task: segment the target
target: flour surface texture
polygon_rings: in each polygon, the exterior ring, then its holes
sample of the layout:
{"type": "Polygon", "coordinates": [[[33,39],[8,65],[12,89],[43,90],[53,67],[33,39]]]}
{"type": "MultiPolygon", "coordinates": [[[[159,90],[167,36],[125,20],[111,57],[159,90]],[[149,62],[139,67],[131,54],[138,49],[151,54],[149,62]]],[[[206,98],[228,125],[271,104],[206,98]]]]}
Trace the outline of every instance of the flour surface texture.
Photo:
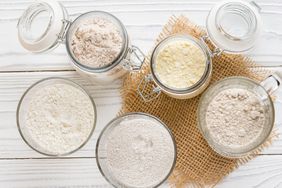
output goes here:
{"type": "Polygon", "coordinates": [[[158,54],[156,58],[155,69],[156,76],[157,76],[161,83],[170,88],[177,89],[187,89],[195,84],[201,79],[204,74],[206,67],[206,57],[202,49],[197,45],[189,41],[172,41],[167,44],[163,47],[161,49],[158,54]]]}
{"type": "Polygon", "coordinates": [[[112,130],[108,136],[107,143],[107,161],[109,170],[116,179],[126,186],[133,187],[152,187],[160,183],[167,176],[171,169],[174,162],[174,156],[175,154],[173,141],[168,131],[158,122],[147,119],[137,118],[139,119],[126,119],[124,120],[112,130]]]}
{"type": "Polygon", "coordinates": [[[245,89],[231,88],[232,89],[227,89],[220,92],[213,98],[207,108],[206,121],[207,127],[213,140],[217,143],[223,146],[233,148],[238,148],[246,146],[250,144],[255,141],[261,134],[264,128],[265,124],[266,115],[264,111],[263,105],[260,100],[258,96],[254,93],[245,89]]]}
{"type": "Polygon", "coordinates": [[[78,61],[82,64],[92,68],[101,68],[106,67],[110,65],[114,62],[121,52],[123,44],[123,38],[121,32],[115,24],[109,20],[105,18],[99,17],[92,18],[88,18],[82,21],[77,27],[71,39],[71,49],[74,55],[78,61]]]}
{"type": "Polygon", "coordinates": [[[64,154],[72,151],[76,149],[86,141],[90,135],[94,125],[95,115],[94,108],[88,96],[84,92],[73,86],[65,84],[54,84],[45,86],[36,91],[32,97],[29,103],[25,119],[25,124],[31,138],[42,150],[52,154],[64,154]]]}

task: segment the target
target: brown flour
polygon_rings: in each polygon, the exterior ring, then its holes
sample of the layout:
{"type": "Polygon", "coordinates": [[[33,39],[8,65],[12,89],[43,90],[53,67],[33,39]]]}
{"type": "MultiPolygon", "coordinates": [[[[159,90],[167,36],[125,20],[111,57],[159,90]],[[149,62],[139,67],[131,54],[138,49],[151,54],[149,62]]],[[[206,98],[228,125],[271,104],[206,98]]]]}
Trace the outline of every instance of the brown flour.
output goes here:
{"type": "Polygon", "coordinates": [[[265,116],[264,109],[257,95],[252,92],[245,89],[235,88],[230,88],[220,92],[212,99],[208,105],[206,113],[205,121],[211,137],[215,142],[225,147],[228,147],[232,149],[237,148],[244,147],[255,142],[263,130],[265,123],[265,116]]]}
{"type": "Polygon", "coordinates": [[[81,64],[94,68],[100,68],[105,67],[113,63],[113,61],[117,58],[121,51],[123,43],[122,35],[115,24],[111,22],[111,21],[101,17],[96,18],[88,19],[79,24],[72,37],[71,49],[76,58],[81,64]]]}

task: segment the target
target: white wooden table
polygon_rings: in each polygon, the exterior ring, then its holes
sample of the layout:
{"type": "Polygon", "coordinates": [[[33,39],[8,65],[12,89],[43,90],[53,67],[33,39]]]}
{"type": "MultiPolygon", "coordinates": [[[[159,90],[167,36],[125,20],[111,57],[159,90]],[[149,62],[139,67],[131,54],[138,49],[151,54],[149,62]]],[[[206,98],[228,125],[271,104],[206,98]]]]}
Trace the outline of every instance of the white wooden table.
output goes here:
{"type": "MultiPolygon", "coordinates": [[[[53,188],[62,187],[74,188],[83,187],[110,187],[100,174],[96,165],[94,150],[97,137],[101,130],[116,114],[120,108],[121,102],[118,90],[120,83],[105,86],[93,85],[80,78],[70,65],[64,45],[62,45],[54,51],[43,54],[32,54],[24,50],[18,42],[16,25],[18,19],[31,0],[0,0],[0,188],[17,187],[38,187],[42,188],[49,187],[53,188]],[[96,102],[98,111],[98,120],[95,132],[90,141],[81,150],[70,156],[58,159],[45,157],[31,150],[22,140],[17,130],[15,114],[18,101],[25,90],[35,81],[52,76],[66,77],[78,82],[91,92],[92,96],[96,102]]],[[[217,0],[134,0],[121,0],[117,1],[111,0],[65,0],[61,1],[73,18],[83,12],[94,10],[101,10],[108,11],[120,18],[125,25],[134,44],[138,45],[144,52],[148,52],[163,25],[172,14],[184,14],[203,27],[209,10],[217,0]]],[[[255,159],[232,173],[221,182],[217,187],[282,187],[282,138],[278,138],[274,144],[255,159]]],[[[282,0],[256,0],[262,8],[262,16],[264,23],[263,34],[256,48],[247,54],[267,69],[282,70],[282,0]]],[[[282,132],[282,103],[282,92],[277,93],[281,95],[276,102],[277,117],[276,124],[278,132],[282,132]]]]}

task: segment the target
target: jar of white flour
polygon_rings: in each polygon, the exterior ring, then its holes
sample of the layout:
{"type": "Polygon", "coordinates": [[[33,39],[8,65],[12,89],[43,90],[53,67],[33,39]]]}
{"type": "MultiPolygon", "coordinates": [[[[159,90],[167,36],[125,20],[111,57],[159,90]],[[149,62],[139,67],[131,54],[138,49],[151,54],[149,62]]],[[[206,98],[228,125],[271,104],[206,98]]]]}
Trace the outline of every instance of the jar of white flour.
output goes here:
{"type": "Polygon", "coordinates": [[[282,84],[282,76],[276,73],[270,76],[260,83],[244,77],[230,77],[222,80],[211,86],[205,91],[200,100],[197,114],[199,129],[213,150],[225,157],[233,158],[245,156],[262,145],[266,141],[272,130],[274,125],[275,115],[274,106],[270,95],[282,84]]]}
{"type": "Polygon", "coordinates": [[[121,77],[130,71],[136,71],[140,69],[144,61],[144,56],[138,47],[131,45],[126,29],[119,19],[109,13],[100,11],[93,11],[85,13],[79,16],[72,22],[69,20],[67,12],[63,6],[59,2],[51,0],[36,1],[25,10],[18,23],[18,37],[21,44],[24,48],[32,52],[43,52],[52,49],[62,42],[66,42],[66,48],[69,56],[74,67],[81,75],[86,77],[95,82],[111,82],[121,77]]]}
{"type": "Polygon", "coordinates": [[[168,177],[174,168],[176,160],[176,145],[172,134],[165,124],[155,117],[144,113],[130,113],[114,119],[103,129],[98,139],[96,149],[96,158],[99,169],[104,177],[115,187],[126,187],[131,188],[136,187],[143,188],[156,187],[162,184],[168,177]]]}
{"type": "Polygon", "coordinates": [[[85,90],[75,83],[69,80],[61,78],[46,78],[32,85],[23,95],[18,105],[17,112],[17,124],[19,132],[23,139],[31,148],[40,153],[50,156],[61,156],[70,154],[81,148],[90,138],[95,128],[96,122],[96,110],[95,103],[85,90]]]}
{"type": "Polygon", "coordinates": [[[254,2],[250,2],[238,0],[230,0],[228,1],[223,1],[217,4],[211,9],[206,22],[207,34],[200,37],[196,38],[188,34],[180,34],[171,36],[164,39],[155,47],[151,56],[150,63],[150,67],[151,73],[147,75],[140,82],[138,92],[145,101],[150,101],[156,98],[162,92],[174,98],[181,99],[186,99],[194,97],[203,92],[208,85],[212,75],[212,63],[213,57],[219,55],[223,52],[232,53],[239,53],[244,52],[252,48],[259,36],[261,29],[261,18],[259,12],[259,8],[254,2]],[[212,49],[208,46],[212,42],[212,49]]]}

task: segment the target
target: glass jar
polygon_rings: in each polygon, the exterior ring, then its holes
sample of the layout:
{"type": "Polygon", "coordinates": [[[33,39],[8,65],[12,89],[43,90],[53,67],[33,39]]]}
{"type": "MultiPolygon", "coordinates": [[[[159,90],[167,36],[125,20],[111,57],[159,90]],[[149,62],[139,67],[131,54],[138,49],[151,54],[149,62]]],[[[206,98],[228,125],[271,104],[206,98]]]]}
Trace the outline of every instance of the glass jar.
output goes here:
{"type": "Polygon", "coordinates": [[[205,139],[213,150],[219,154],[225,157],[232,158],[236,158],[241,157],[247,155],[252,151],[256,149],[262,145],[266,140],[269,136],[273,128],[274,124],[275,116],[275,112],[273,103],[271,99],[271,94],[281,85],[282,81],[281,76],[277,73],[270,76],[263,81],[259,84],[252,80],[244,77],[230,77],[219,81],[215,84],[209,87],[204,93],[201,97],[198,108],[197,112],[198,126],[200,131],[205,139]],[[249,91],[253,93],[257,96],[261,106],[264,112],[264,123],[262,127],[262,131],[251,141],[247,144],[239,147],[233,147],[221,144],[216,141],[211,134],[206,121],[207,110],[209,105],[214,98],[218,94],[227,89],[243,89],[249,91]]]}
{"type": "MultiPolygon", "coordinates": [[[[247,51],[253,47],[260,34],[262,22],[259,14],[260,8],[253,2],[249,2],[237,0],[233,0],[229,1],[223,1],[212,8],[206,20],[207,35],[203,36],[198,39],[189,35],[177,35],[171,36],[161,41],[154,49],[150,61],[150,66],[151,74],[146,75],[141,81],[138,88],[138,92],[144,101],[150,101],[158,97],[161,92],[163,92],[176,99],[186,99],[194,97],[203,92],[208,85],[212,74],[212,60],[214,56],[219,56],[222,52],[231,53],[239,53],[247,51]],[[191,86],[180,90],[170,86],[171,87],[166,86],[156,75],[156,58],[160,53],[161,48],[169,43],[176,41],[182,41],[188,41],[198,47],[206,57],[206,69],[203,73],[201,78],[191,86]],[[213,50],[209,48],[207,44],[210,41],[215,47],[213,50]],[[149,89],[148,85],[152,85],[149,89]]],[[[182,66],[179,66],[179,70],[181,70],[182,66]]]]}
{"type": "MultiPolygon", "coordinates": [[[[177,156],[176,145],[173,134],[163,122],[157,118],[151,115],[138,112],[133,113],[129,113],[116,118],[109,122],[99,135],[96,146],[96,162],[101,173],[109,183],[115,187],[157,187],[164,183],[172,172],[175,166],[177,156]],[[156,157],[153,153],[155,149],[157,149],[156,154],[161,157],[156,163],[157,169],[153,168],[150,172],[146,173],[153,177],[158,169],[162,169],[162,177],[155,177],[153,182],[145,182],[149,186],[133,185],[121,180],[122,177],[128,177],[132,178],[132,174],[137,169],[138,173],[143,173],[148,169],[142,166],[134,168],[139,165],[133,164],[127,172],[120,173],[116,172],[109,166],[114,165],[119,165],[118,169],[122,169],[124,170],[120,164],[129,163],[133,160],[139,160],[138,164],[143,164],[144,160],[150,164],[152,158],[156,157]],[[110,143],[111,141],[117,143],[111,139],[114,137],[119,137],[117,142],[123,142],[126,147],[130,147],[130,151],[128,151],[123,147],[119,147],[113,148],[110,143]],[[132,126],[135,128],[127,132],[128,133],[133,130],[135,132],[130,134],[140,134],[137,136],[133,135],[133,139],[129,141],[129,136],[124,136],[124,131],[118,128],[127,128],[132,126]],[[135,121],[146,121],[150,121],[150,126],[155,126],[154,130],[146,124],[142,124],[141,127],[146,127],[145,130],[135,131],[138,125],[135,121]],[[107,161],[110,160],[108,156],[109,152],[112,158],[118,159],[117,155],[130,158],[127,160],[107,161]],[[156,137],[156,128],[159,134],[157,137],[151,138],[147,133],[153,131],[156,137]],[[158,144],[166,142],[166,146],[161,146],[158,144]],[[131,122],[131,125],[129,126],[124,122],[131,122]],[[113,131],[117,136],[112,135],[113,131]],[[166,148],[170,148],[168,153],[166,148]],[[132,152],[138,156],[133,156],[132,152]],[[168,158],[168,155],[170,160],[164,160],[168,158]],[[114,153],[110,150],[114,149],[114,153]],[[161,167],[165,164],[165,168],[161,167]],[[118,173],[118,177],[114,174],[118,173]],[[164,153],[166,154],[159,154],[164,153]]],[[[137,179],[132,183],[136,183],[137,179]]]]}
{"type": "MultiPolygon", "coordinates": [[[[25,143],[31,148],[35,151],[44,155],[57,157],[71,154],[83,147],[88,141],[92,135],[96,126],[97,116],[96,107],[95,103],[88,93],[79,85],[72,81],[67,79],[54,77],[43,79],[31,85],[25,92],[22,96],[18,104],[16,116],[17,120],[17,127],[20,134],[25,143]],[[41,146],[37,141],[31,134],[28,126],[26,121],[27,119],[28,109],[33,98],[37,92],[46,87],[51,86],[57,84],[70,86],[77,89],[89,99],[89,105],[92,106],[94,116],[92,120],[90,118],[89,121],[93,121],[93,124],[87,133],[88,135],[81,143],[77,138],[76,142],[80,142],[77,147],[69,151],[61,153],[56,152],[41,146]]],[[[61,116],[67,114],[55,114],[49,116],[50,122],[47,123],[52,122],[53,117],[61,116]]],[[[54,125],[46,125],[46,130],[54,125]]],[[[68,128],[67,123],[61,122],[63,124],[65,123],[66,128],[68,128]]],[[[72,139],[76,139],[75,135],[72,135],[72,139]]],[[[37,117],[39,112],[35,112],[37,117]]],[[[62,144],[61,142],[57,144],[62,144]]],[[[71,101],[66,101],[69,102],[71,101]]]]}
{"type": "Polygon", "coordinates": [[[86,77],[95,82],[111,82],[121,77],[129,71],[135,71],[140,69],[144,61],[144,56],[138,47],[131,45],[126,29],[119,19],[109,13],[100,11],[93,11],[85,13],[79,16],[72,22],[70,21],[66,10],[59,2],[50,0],[41,0],[43,1],[38,1],[31,5],[25,10],[18,23],[18,37],[21,44],[24,48],[32,52],[42,52],[50,50],[54,48],[60,43],[65,42],[67,51],[68,54],[74,67],[81,75],[86,77]],[[102,67],[93,67],[80,62],[71,49],[71,40],[74,33],[81,23],[87,20],[97,18],[102,18],[110,22],[114,25],[121,35],[122,41],[122,46],[119,53],[112,62],[102,67]]]}

